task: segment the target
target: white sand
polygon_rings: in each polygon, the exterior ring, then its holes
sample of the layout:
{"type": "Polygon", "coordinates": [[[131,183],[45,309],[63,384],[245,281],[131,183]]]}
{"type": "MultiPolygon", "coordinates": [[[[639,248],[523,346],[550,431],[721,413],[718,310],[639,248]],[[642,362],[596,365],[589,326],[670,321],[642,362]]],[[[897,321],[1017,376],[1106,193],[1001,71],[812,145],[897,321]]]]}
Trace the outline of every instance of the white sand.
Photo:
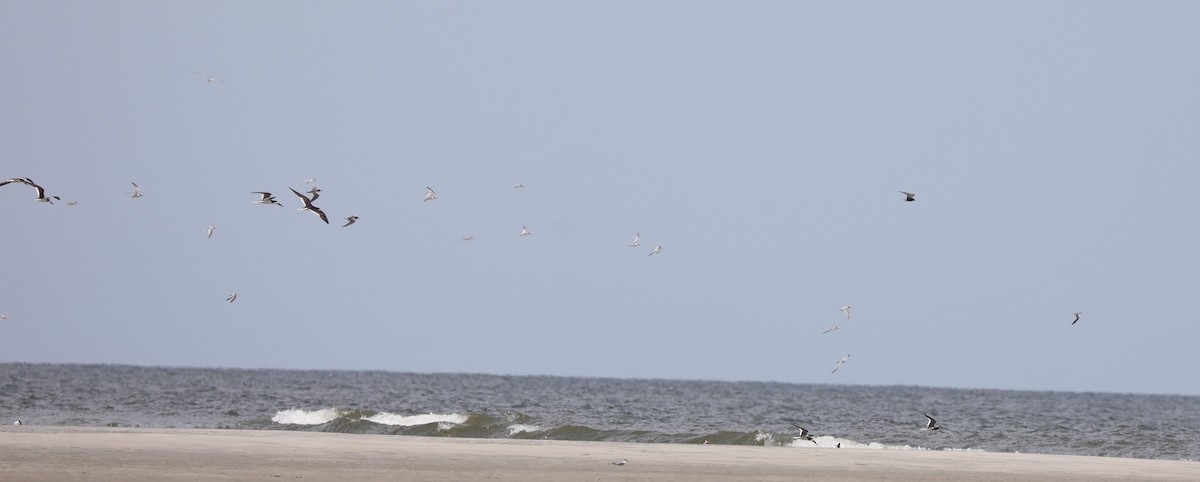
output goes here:
{"type": "Polygon", "coordinates": [[[477,439],[269,431],[57,427],[30,427],[0,427],[0,481],[47,481],[97,479],[130,481],[171,480],[398,480],[463,481],[496,480],[535,481],[612,480],[763,481],[822,480],[1020,481],[1037,480],[1200,480],[1200,462],[997,453],[666,444],[477,439]],[[621,458],[630,461],[624,467],[611,464],[621,458]]]}

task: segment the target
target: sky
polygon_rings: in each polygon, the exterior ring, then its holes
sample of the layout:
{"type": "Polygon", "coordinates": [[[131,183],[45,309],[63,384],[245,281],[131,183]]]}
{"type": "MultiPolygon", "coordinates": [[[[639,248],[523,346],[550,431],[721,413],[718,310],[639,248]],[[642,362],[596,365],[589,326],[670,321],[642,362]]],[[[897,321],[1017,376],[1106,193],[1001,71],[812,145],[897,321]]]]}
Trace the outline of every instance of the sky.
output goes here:
{"type": "Polygon", "coordinates": [[[51,206],[19,182],[0,187],[0,340],[0,362],[103,363],[179,366],[455,372],[1179,394],[1200,395],[1200,327],[1191,304],[1200,292],[1200,155],[1200,4],[1193,2],[793,2],[658,1],[348,2],[214,0],[202,2],[7,1],[0,7],[0,179],[28,177],[62,199],[51,206]],[[305,191],[316,185],[330,225],[304,211],[289,188],[305,191]],[[255,204],[255,191],[271,191],[284,206],[255,204]],[[428,186],[438,199],[422,202],[428,186]]]}

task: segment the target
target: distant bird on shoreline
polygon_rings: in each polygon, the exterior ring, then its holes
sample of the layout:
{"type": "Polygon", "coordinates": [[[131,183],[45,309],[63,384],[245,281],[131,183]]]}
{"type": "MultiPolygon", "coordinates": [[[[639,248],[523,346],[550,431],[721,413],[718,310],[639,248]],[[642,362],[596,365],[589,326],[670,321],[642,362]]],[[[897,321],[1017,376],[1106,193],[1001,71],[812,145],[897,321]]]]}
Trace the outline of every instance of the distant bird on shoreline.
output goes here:
{"type": "Polygon", "coordinates": [[[841,311],[845,313],[847,319],[851,318],[850,317],[850,314],[851,306],[846,305],[838,309],[841,311]]]}
{"type": "Polygon", "coordinates": [[[131,198],[139,198],[143,196],[141,188],[135,183],[131,182],[133,186],[133,191],[129,193],[131,194],[131,198]]]}
{"type": "Polygon", "coordinates": [[[834,368],[831,372],[831,374],[835,373],[847,362],[849,357],[850,357],[850,353],[836,363],[834,368]]]}
{"type": "Polygon", "coordinates": [[[1080,316],[1082,313],[1082,311],[1076,311],[1078,312],[1074,312],[1074,321],[1072,321],[1071,325],[1073,325],[1079,321],[1080,320],[1080,316]]]}
{"type": "Polygon", "coordinates": [[[922,412],[922,415],[928,419],[926,429],[933,431],[936,431],[942,429],[937,424],[936,420],[926,414],[922,412]]]}
{"type": "Polygon", "coordinates": [[[272,194],[268,192],[252,192],[255,194],[261,194],[261,199],[257,201],[253,201],[256,203],[265,204],[272,204],[282,206],[282,204],[278,202],[272,194]]]}
{"type": "Polygon", "coordinates": [[[306,210],[311,212],[318,216],[321,220],[327,224],[329,224],[326,214],[319,208],[312,204],[310,199],[299,192],[289,187],[289,188],[295,195],[301,199],[304,205],[298,210],[306,210]]]}
{"type": "Polygon", "coordinates": [[[237,292],[233,292],[227,297],[226,301],[230,303],[234,302],[237,298],[238,297],[238,293],[237,292]]]}
{"type": "Polygon", "coordinates": [[[794,427],[800,430],[800,434],[798,438],[802,439],[807,440],[815,444],[817,444],[812,435],[810,435],[810,431],[807,429],[795,424],[793,424],[794,427]]]}
{"type": "Polygon", "coordinates": [[[911,202],[915,201],[915,194],[903,191],[898,191],[906,195],[906,197],[905,201],[907,202],[911,202]]]}
{"type": "Polygon", "coordinates": [[[355,223],[359,218],[357,215],[353,215],[346,218],[345,218],[348,222],[342,227],[346,227],[350,225],[355,223]]]}
{"type": "Polygon", "coordinates": [[[207,238],[211,238],[217,226],[213,225],[209,225],[207,228],[207,238]]]}
{"type": "Polygon", "coordinates": [[[627,459],[622,459],[622,460],[614,462],[611,463],[614,465],[619,466],[623,466],[627,464],[627,459]]]}
{"type": "Polygon", "coordinates": [[[430,200],[436,200],[436,193],[432,188],[427,186],[427,191],[424,196],[424,198],[422,202],[426,202],[430,200]]]}

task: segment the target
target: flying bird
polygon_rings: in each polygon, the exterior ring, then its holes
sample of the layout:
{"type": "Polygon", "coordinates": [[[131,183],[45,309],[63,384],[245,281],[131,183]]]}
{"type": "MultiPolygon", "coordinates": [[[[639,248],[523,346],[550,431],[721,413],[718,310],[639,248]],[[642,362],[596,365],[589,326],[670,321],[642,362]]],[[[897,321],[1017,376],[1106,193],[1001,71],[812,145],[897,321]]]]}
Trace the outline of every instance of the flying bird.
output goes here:
{"type": "Polygon", "coordinates": [[[850,317],[850,313],[851,307],[847,305],[840,308],[839,307],[839,311],[841,311],[845,313],[847,319],[851,318],[850,317]]]}
{"type": "Polygon", "coordinates": [[[527,236],[531,235],[531,232],[524,226],[522,226],[522,230],[520,234],[520,236],[527,236]]]}
{"type": "Polygon", "coordinates": [[[850,356],[849,353],[848,355],[839,360],[835,365],[834,369],[831,372],[831,374],[836,373],[847,361],[850,356]]]}
{"type": "Polygon", "coordinates": [[[210,238],[212,237],[214,230],[215,232],[216,226],[214,225],[209,225],[207,228],[207,237],[210,238]]]}
{"type": "Polygon", "coordinates": [[[906,195],[906,199],[905,200],[906,202],[910,202],[915,201],[915,194],[903,191],[898,191],[906,195]]]}
{"type": "Polygon", "coordinates": [[[238,293],[237,292],[233,292],[227,297],[226,301],[230,303],[234,302],[237,298],[238,297],[238,293]]]}
{"type": "Polygon", "coordinates": [[[928,419],[926,429],[933,431],[939,430],[942,428],[936,425],[937,423],[935,419],[926,414],[922,412],[922,415],[928,419]]]}
{"type": "Polygon", "coordinates": [[[0,320],[6,320],[10,318],[7,315],[1,314],[0,314],[0,320]]]}
{"type": "Polygon", "coordinates": [[[822,332],[822,334],[824,334],[841,329],[838,325],[834,324],[828,329],[822,332]]]}
{"type": "Polygon", "coordinates": [[[427,191],[424,196],[423,202],[426,202],[430,200],[436,200],[436,192],[431,188],[427,186],[427,191]]]}
{"type": "Polygon", "coordinates": [[[277,205],[282,206],[282,204],[278,202],[272,194],[268,192],[252,192],[261,195],[261,199],[257,201],[253,201],[256,203],[265,204],[273,204],[277,205]]]}
{"type": "Polygon", "coordinates": [[[652,256],[661,252],[662,252],[663,248],[662,246],[658,245],[656,245],[648,255],[648,256],[652,256]]]}
{"type": "Polygon", "coordinates": [[[301,193],[289,187],[289,188],[295,195],[301,199],[304,205],[298,210],[308,210],[316,215],[327,224],[329,224],[326,214],[319,208],[313,205],[310,199],[305,196],[301,193]]]}
{"type": "Polygon", "coordinates": [[[1082,311],[1076,311],[1078,312],[1074,312],[1074,321],[1070,324],[1073,325],[1076,323],[1080,320],[1080,316],[1082,313],[1082,311]]]}
{"type": "Polygon", "coordinates": [[[78,205],[78,202],[76,201],[69,201],[67,204],[67,206],[74,206],[78,205]]]}
{"type": "Polygon", "coordinates": [[[472,236],[468,235],[469,236],[464,236],[462,239],[462,241],[470,241],[476,239],[472,236]]]}
{"type": "Polygon", "coordinates": [[[45,189],[35,183],[29,178],[11,178],[0,183],[0,186],[15,182],[19,182],[34,188],[37,194],[36,201],[41,202],[46,202],[52,204],[54,200],[60,200],[59,196],[51,196],[47,197],[45,194],[45,189]]]}
{"type": "Polygon", "coordinates": [[[627,459],[622,459],[622,460],[614,462],[612,462],[613,465],[622,466],[626,465],[627,463],[627,459]]]}
{"type": "Polygon", "coordinates": [[[794,427],[800,430],[800,434],[798,438],[810,441],[817,445],[817,443],[812,435],[810,435],[810,431],[798,425],[793,424],[794,427]]]}
{"type": "Polygon", "coordinates": [[[345,218],[348,222],[342,227],[346,227],[350,225],[355,223],[359,218],[357,215],[353,215],[346,218],[345,218]]]}
{"type": "Polygon", "coordinates": [[[515,189],[520,189],[525,187],[525,185],[521,184],[517,184],[511,187],[515,189]]]}
{"type": "Polygon", "coordinates": [[[319,196],[319,192],[322,190],[315,186],[313,188],[306,192],[312,195],[310,199],[310,201],[315,201],[319,196]]]}
{"type": "Polygon", "coordinates": [[[311,184],[316,182],[316,179],[314,178],[309,178],[304,181],[305,184],[311,184]]]}
{"type": "Polygon", "coordinates": [[[640,231],[635,233],[635,238],[632,243],[631,243],[627,246],[633,247],[637,247],[641,245],[640,240],[640,231]]]}
{"type": "Polygon", "coordinates": [[[133,191],[129,194],[131,194],[131,198],[138,198],[142,197],[142,193],[141,189],[136,183],[132,182],[131,183],[133,186],[133,191]]]}
{"type": "Polygon", "coordinates": [[[223,80],[218,78],[208,76],[208,75],[198,72],[193,72],[202,77],[209,83],[219,82],[223,82],[223,80]]]}

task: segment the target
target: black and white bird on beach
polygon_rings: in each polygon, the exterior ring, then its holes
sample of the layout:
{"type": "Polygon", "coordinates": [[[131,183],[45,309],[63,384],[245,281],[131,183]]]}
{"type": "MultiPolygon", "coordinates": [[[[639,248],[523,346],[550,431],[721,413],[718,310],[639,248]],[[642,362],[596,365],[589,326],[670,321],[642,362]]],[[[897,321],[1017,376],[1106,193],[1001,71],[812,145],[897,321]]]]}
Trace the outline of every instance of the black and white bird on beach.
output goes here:
{"type": "Polygon", "coordinates": [[[303,201],[303,206],[298,210],[306,210],[311,212],[318,216],[321,220],[327,224],[329,223],[327,216],[321,209],[312,204],[310,199],[299,192],[289,187],[290,190],[303,201]]]}

